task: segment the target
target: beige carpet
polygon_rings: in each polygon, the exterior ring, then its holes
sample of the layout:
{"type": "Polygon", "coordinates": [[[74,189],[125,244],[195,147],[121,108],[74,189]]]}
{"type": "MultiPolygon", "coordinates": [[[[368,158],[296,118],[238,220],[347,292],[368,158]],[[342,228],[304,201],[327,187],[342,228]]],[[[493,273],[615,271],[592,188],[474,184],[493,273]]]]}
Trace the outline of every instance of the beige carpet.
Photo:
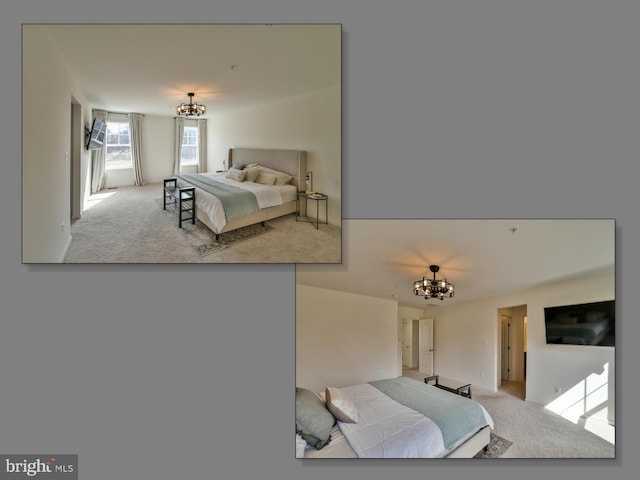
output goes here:
{"type": "MultiPolygon", "coordinates": [[[[71,225],[72,240],[64,260],[65,263],[341,263],[341,227],[320,223],[318,230],[314,224],[297,221],[294,213],[267,222],[268,231],[226,244],[224,248],[202,256],[194,247],[193,236],[187,232],[192,228],[179,229],[177,223],[177,215],[164,211],[157,201],[162,195],[162,184],[151,184],[141,187],[123,187],[111,190],[104,190],[90,198],[81,217],[71,225]]],[[[210,237],[211,232],[203,226],[206,232],[198,231],[201,238],[210,237]]]]}
{"type": "MultiPolygon", "coordinates": [[[[527,402],[505,391],[493,392],[473,386],[472,393],[473,399],[484,406],[492,417],[495,424],[494,433],[513,443],[500,455],[500,458],[615,458],[615,446],[602,438],[532,402],[527,402]]],[[[423,381],[424,377],[415,370],[405,370],[403,375],[423,381]]]]}

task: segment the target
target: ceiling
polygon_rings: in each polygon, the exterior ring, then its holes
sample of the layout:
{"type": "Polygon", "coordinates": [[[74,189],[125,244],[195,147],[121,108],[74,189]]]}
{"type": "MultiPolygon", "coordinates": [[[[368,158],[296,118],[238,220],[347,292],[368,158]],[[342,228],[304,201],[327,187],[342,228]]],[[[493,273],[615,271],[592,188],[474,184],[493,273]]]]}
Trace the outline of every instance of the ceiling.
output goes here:
{"type": "Polygon", "coordinates": [[[194,101],[207,106],[206,118],[209,114],[270,102],[341,83],[341,27],[337,24],[88,24],[61,25],[27,25],[24,30],[27,35],[31,28],[42,28],[48,30],[91,106],[116,112],[134,112],[164,116],[175,116],[177,104],[190,101],[186,93],[195,92],[194,101]]]}
{"type": "Polygon", "coordinates": [[[615,256],[614,220],[502,220],[343,220],[343,263],[339,265],[297,265],[296,282],[300,284],[395,300],[401,305],[418,308],[446,305],[517,291],[598,272],[613,272],[615,256]],[[429,299],[413,294],[412,284],[424,276],[432,278],[433,274],[428,270],[431,263],[441,266],[436,278],[446,277],[456,288],[454,297],[443,300],[429,299]]]}

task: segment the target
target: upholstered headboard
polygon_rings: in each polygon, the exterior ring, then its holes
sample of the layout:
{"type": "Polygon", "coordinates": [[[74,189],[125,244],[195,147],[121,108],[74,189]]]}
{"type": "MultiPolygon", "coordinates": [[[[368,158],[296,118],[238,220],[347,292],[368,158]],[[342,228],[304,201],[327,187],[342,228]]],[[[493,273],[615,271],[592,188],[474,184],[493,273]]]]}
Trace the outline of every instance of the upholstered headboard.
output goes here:
{"type": "Polygon", "coordinates": [[[288,173],[294,177],[292,183],[297,186],[298,190],[305,190],[305,179],[307,170],[306,165],[306,151],[302,150],[274,149],[242,148],[231,148],[229,151],[229,160],[228,165],[230,169],[235,164],[246,164],[257,163],[270,168],[288,173]]]}

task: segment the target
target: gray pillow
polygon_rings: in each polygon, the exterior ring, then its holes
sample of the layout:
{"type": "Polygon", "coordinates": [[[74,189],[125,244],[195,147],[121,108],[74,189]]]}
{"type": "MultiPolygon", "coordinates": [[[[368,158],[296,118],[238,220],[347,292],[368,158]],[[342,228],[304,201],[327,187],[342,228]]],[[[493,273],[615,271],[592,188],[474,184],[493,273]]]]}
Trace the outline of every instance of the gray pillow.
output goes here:
{"type": "Polygon", "coordinates": [[[235,164],[234,163],[233,168],[240,170],[243,170],[245,168],[245,164],[235,164]]]}
{"type": "Polygon", "coordinates": [[[308,444],[319,450],[328,444],[331,438],[330,433],[332,428],[335,423],[335,418],[320,399],[315,393],[307,389],[296,387],[296,433],[300,434],[308,444]]]}

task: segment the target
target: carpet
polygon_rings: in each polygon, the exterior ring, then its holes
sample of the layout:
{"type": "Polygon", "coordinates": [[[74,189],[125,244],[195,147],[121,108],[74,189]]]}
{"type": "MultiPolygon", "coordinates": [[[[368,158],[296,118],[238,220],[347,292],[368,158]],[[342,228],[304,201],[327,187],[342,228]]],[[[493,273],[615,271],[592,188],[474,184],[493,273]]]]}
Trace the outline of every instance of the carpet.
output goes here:
{"type": "Polygon", "coordinates": [[[491,432],[490,435],[490,440],[489,447],[487,451],[482,450],[472,458],[499,458],[513,443],[491,432]]]}
{"type": "MultiPolygon", "coordinates": [[[[226,248],[242,240],[248,239],[269,231],[274,227],[266,223],[262,224],[258,223],[220,234],[218,240],[215,239],[215,234],[203,223],[196,219],[196,223],[192,225],[191,221],[183,221],[181,231],[185,238],[200,257],[214,253],[226,248]]],[[[168,205],[165,212],[170,216],[178,229],[177,214],[177,208],[168,205]]],[[[162,206],[162,199],[156,199],[157,203],[162,206]]]]}
{"type": "MultiPolygon", "coordinates": [[[[199,240],[194,242],[193,245],[199,256],[203,256],[211,254],[228,247],[237,242],[243,240],[265,233],[273,228],[273,227],[266,223],[264,224],[256,224],[244,227],[229,232],[221,233],[217,242],[213,233],[209,230],[209,233],[211,237],[208,242],[200,243],[199,240]]],[[[189,225],[192,227],[201,227],[197,233],[201,234],[203,229],[209,229],[197,220],[196,225],[189,225]]],[[[190,234],[200,240],[201,235],[196,235],[187,228],[184,232],[188,235],[190,234]]]]}

